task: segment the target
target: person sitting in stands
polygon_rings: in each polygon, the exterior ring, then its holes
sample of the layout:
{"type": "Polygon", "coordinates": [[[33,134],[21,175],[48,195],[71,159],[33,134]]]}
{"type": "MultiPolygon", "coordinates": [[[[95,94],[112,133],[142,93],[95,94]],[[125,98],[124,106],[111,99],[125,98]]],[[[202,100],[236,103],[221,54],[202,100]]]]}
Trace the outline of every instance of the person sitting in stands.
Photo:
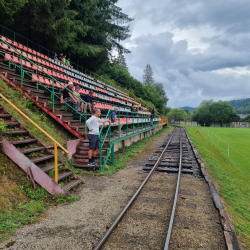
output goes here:
{"type": "Polygon", "coordinates": [[[54,54],[54,59],[57,60],[58,60],[58,55],[56,51],[54,54]]]}
{"type": "Polygon", "coordinates": [[[113,126],[116,122],[117,120],[118,122],[117,113],[116,115],[117,109],[116,107],[112,112],[111,115],[111,123],[113,126]]]}
{"type": "Polygon", "coordinates": [[[68,59],[66,61],[67,66],[71,68],[72,68],[74,67],[70,65],[70,58],[68,56],[68,59]]]}
{"type": "MultiPolygon", "coordinates": [[[[111,116],[111,125],[115,125],[119,124],[117,116],[117,110],[119,109],[116,108],[112,111],[111,116]]],[[[121,129],[123,125],[120,125],[120,131],[121,129]]]]}
{"type": "Polygon", "coordinates": [[[135,116],[138,116],[138,113],[136,109],[134,107],[132,111],[133,112],[137,115],[135,116]]]}
{"type": "Polygon", "coordinates": [[[63,92],[63,101],[67,103],[70,103],[73,107],[74,109],[73,114],[75,115],[78,113],[75,111],[81,112],[80,103],[79,99],[70,92],[70,89],[73,93],[73,84],[72,82],[68,82],[68,86],[67,87],[63,89],[62,94],[63,92]]]}
{"type": "Polygon", "coordinates": [[[92,97],[94,93],[92,92],[94,91],[90,91],[90,93],[85,95],[83,99],[87,104],[87,106],[91,114],[93,114],[92,110],[93,106],[95,103],[93,103],[92,97]]]}
{"type": "Polygon", "coordinates": [[[81,88],[78,86],[76,86],[75,89],[74,93],[77,98],[78,96],[78,100],[80,102],[81,112],[84,113],[85,113],[84,110],[85,110],[85,106],[84,102],[83,102],[80,100],[83,99],[82,95],[79,93],[79,92],[81,88]],[[82,98],[80,99],[79,98],[82,98]]]}
{"type": "Polygon", "coordinates": [[[61,52],[61,54],[59,56],[58,60],[62,62],[64,55],[63,57],[63,52],[61,52]]]}
{"type": "Polygon", "coordinates": [[[61,62],[62,62],[62,64],[66,65],[66,55],[64,55],[61,62]]]}

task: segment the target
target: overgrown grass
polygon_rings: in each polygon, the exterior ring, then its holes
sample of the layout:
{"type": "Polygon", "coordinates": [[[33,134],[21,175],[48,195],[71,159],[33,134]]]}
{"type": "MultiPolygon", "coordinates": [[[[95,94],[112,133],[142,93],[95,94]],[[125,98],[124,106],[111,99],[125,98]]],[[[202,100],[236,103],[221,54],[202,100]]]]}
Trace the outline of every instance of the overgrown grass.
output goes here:
{"type": "Polygon", "coordinates": [[[165,127],[152,136],[147,138],[145,138],[134,143],[130,146],[129,147],[125,147],[116,152],[115,155],[114,165],[106,165],[105,169],[101,172],[98,171],[100,170],[91,171],[87,171],[83,169],[78,168],[74,168],[72,163],[72,166],[68,166],[72,169],[73,172],[80,174],[89,174],[99,176],[105,176],[115,172],[117,172],[122,168],[126,167],[127,164],[126,164],[129,159],[142,151],[152,140],[157,138],[167,131],[171,131],[172,127],[167,128],[165,127]]]}
{"type": "MultiPolygon", "coordinates": [[[[8,99],[16,106],[26,115],[30,118],[50,135],[58,141],[59,143],[64,144],[69,140],[75,139],[75,137],[55,121],[39,108],[35,104],[29,100],[23,98],[20,92],[10,86],[0,78],[0,92],[4,95],[8,96],[8,99]]],[[[28,130],[39,140],[46,146],[54,144],[50,139],[49,139],[38,129],[23,117],[8,104],[0,99],[0,104],[19,122],[28,130]]]]}
{"type": "MultiPolygon", "coordinates": [[[[37,185],[39,187],[35,191],[28,176],[18,169],[14,171],[18,174],[19,178],[18,185],[15,185],[12,190],[8,190],[10,196],[13,196],[13,193],[18,193],[22,201],[20,201],[15,205],[11,209],[10,207],[0,208],[0,242],[1,242],[9,238],[10,236],[15,234],[16,229],[26,224],[29,224],[38,221],[40,216],[43,214],[45,208],[50,205],[55,205],[61,203],[67,204],[70,202],[78,200],[78,196],[67,196],[59,195],[58,197],[54,197],[48,193],[45,189],[37,185]]],[[[14,202],[15,197],[6,197],[12,202],[10,203],[14,202]]],[[[17,182],[16,177],[12,175],[13,182],[17,182]]],[[[7,176],[8,171],[4,171],[3,174],[7,176]]],[[[1,196],[0,201],[1,203],[1,196]]]]}
{"type": "Polygon", "coordinates": [[[215,182],[226,208],[232,219],[238,236],[241,243],[242,249],[250,249],[250,164],[248,159],[249,155],[250,137],[250,129],[236,128],[204,128],[189,126],[185,126],[190,137],[206,164],[209,173],[215,182]],[[229,147],[229,157],[228,154],[228,143],[229,147]]]}

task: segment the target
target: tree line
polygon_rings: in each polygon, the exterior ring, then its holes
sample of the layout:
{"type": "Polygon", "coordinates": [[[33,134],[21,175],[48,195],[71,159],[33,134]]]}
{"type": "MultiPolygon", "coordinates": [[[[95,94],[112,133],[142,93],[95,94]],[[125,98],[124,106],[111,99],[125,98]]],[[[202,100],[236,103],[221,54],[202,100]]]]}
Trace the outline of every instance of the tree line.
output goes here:
{"type": "Polygon", "coordinates": [[[201,125],[209,126],[213,123],[218,123],[222,126],[223,123],[237,122],[240,121],[240,117],[238,116],[236,112],[230,104],[226,101],[221,101],[215,102],[212,100],[204,100],[194,112],[192,112],[188,110],[184,110],[176,108],[170,110],[167,115],[168,115],[169,119],[174,119],[177,121],[196,121],[201,125]]]}
{"type": "Polygon", "coordinates": [[[44,47],[53,49],[53,51],[62,52],[68,56],[70,56],[72,61],[86,69],[93,71],[119,86],[126,88],[134,94],[148,102],[151,107],[155,107],[161,114],[166,114],[167,110],[166,106],[168,99],[164,90],[162,83],[155,83],[153,77],[153,71],[150,65],[147,65],[143,77],[143,82],[141,82],[130,75],[124,55],[131,52],[120,43],[130,36],[130,28],[129,24],[133,19],[126,14],[116,5],[119,0],[32,0],[2,0],[0,3],[0,23],[22,34],[29,39],[43,45],[44,47]],[[116,51],[117,56],[114,56],[114,51],[116,51]]]}

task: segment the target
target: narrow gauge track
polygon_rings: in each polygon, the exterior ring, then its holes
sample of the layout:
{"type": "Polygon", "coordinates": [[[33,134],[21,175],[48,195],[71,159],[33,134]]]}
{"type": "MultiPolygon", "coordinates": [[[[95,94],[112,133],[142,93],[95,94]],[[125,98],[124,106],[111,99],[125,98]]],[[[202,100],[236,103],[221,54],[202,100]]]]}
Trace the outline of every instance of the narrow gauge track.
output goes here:
{"type": "MultiPolygon", "coordinates": [[[[167,144],[162,146],[149,158],[149,162],[143,170],[150,171],[146,178],[125,207],[110,227],[94,249],[96,250],[101,249],[161,249],[168,250],[169,246],[171,237],[177,202],[181,176],[184,174],[194,174],[188,149],[188,145],[186,134],[184,128],[176,127],[173,132],[167,144]],[[178,175],[167,177],[173,177],[166,182],[166,175],[152,175],[157,170],[160,172],[165,172],[178,175]],[[126,223],[119,223],[126,213],[126,223]],[[117,226],[117,231],[123,231],[115,237],[117,226]],[[128,211],[132,204],[132,208],[128,211]]],[[[218,249],[224,249],[223,247],[218,249]]]]}

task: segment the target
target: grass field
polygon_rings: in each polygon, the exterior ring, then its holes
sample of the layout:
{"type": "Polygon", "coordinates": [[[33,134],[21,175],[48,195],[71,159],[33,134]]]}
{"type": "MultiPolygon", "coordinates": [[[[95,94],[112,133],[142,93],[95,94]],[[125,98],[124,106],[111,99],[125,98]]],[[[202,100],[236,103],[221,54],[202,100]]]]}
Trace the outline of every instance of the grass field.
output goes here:
{"type": "Polygon", "coordinates": [[[206,128],[190,126],[185,126],[190,137],[206,164],[208,171],[215,183],[226,208],[234,224],[242,249],[250,249],[250,128],[206,128]],[[228,154],[228,147],[229,149],[229,157],[228,154]]]}

